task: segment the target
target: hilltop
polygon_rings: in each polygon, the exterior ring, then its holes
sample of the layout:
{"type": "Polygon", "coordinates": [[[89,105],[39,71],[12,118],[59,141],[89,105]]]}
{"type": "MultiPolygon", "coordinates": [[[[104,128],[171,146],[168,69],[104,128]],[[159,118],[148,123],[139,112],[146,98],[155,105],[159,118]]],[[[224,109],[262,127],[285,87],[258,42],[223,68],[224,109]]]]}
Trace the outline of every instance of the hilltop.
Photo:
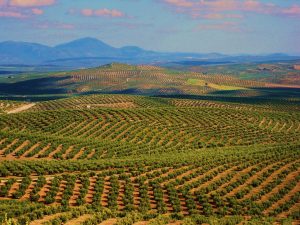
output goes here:
{"type": "Polygon", "coordinates": [[[83,69],[63,72],[59,72],[31,75],[26,73],[13,77],[1,78],[5,82],[0,83],[0,95],[60,95],[71,95],[96,93],[117,94],[133,94],[153,96],[161,95],[164,96],[173,95],[215,96],[238,97],[264,97],[266,98],[279,96],[289,98],[298,97],[300,85],[294,84],[285,84],[268,82],[250,79],[246,80],[230,74],[210,74],[199,72],[182,71],[169,69],[148,65],[132,65],[117,63],[113,63],[102,66],[89,69],[83,69]]]}

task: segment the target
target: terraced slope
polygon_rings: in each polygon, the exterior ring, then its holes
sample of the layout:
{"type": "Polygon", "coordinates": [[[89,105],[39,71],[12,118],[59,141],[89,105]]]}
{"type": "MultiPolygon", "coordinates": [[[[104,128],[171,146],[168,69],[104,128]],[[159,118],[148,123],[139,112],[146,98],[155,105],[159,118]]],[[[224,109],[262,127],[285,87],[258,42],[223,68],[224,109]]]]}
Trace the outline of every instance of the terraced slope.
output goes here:
{"type": "MultiPolygon", "coordinates": [[[[170,94],[192,94],[197,95],[201,94],[216,93],[221,91],[230,92],[236,92],[235,96],[257,96],[261,95],[259,88],[280,87],[284,88],[284,85],[260,82],[252,80],[243,80],[229,75],[217,74],[207,74],[191,72],[179,72],[157,67],[145,66],[132,66],[121,64],[112,64],[103,67],[76,71],[67,73],[63,80],[59,80],[59,84],[72,87],[73,91],[78,92],[100,91],[106,93],[116,93],[149,94],[163,95],[170,94]]],[[[299,88],[299,86],[295,86],[295,88],[299,88]]]]}

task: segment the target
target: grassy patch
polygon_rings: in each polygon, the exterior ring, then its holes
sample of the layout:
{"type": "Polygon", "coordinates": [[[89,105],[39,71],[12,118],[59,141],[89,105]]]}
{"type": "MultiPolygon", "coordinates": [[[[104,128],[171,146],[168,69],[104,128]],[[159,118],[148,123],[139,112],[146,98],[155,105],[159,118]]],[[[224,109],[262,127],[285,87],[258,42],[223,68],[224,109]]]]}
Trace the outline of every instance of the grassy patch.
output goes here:
{"type": "Polygon", "coordinates": [[[223,90],[227,91],[238,90],[247,90],[247,88],[236,86],[223,85],[219,85],[214,83],[209,83],[204,80],[196,79],[188,79],[187,84],[192,85],[202,86],[206,86],[217,90],[223,90]]]}

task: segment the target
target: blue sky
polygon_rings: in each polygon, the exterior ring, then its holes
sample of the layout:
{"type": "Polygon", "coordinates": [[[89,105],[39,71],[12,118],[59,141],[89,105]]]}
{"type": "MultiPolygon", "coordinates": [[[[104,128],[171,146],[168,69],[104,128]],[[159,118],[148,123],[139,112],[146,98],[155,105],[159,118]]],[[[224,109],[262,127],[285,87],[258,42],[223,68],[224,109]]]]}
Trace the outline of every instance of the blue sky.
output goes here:
{"type": "Polygon", "coordinates": [[[94,37],[116,47],[134,45],[151,50],[175,52],[217,52],[233,54],[246,53],[253,53],[257,54],[279,52],[294,54],[300,54],[300,0],[294,0],[0,0],[0,41],[11,40],[35,42],[49,45],[53,45],[84,37],[94,37]]]}

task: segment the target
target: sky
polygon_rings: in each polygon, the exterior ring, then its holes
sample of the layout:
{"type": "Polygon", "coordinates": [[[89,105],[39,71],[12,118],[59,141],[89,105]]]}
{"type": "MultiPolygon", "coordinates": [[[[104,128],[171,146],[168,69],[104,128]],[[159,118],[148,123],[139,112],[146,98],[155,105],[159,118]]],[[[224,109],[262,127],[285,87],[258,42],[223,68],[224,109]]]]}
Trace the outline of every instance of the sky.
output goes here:
{"type": "Polygon", "coordinates": [[[0,41],[12,40],[17,41],[35,42],[52,46],[80,38],[87,37],[96,38],[116,47],[129,46],[137,46],[150,50],[169,52],[192,52],[203,53],[216,52],[230,54],[263,54],[280,52],[291,54],[300,54],[300,0],[0,0],[0,41]]]}

